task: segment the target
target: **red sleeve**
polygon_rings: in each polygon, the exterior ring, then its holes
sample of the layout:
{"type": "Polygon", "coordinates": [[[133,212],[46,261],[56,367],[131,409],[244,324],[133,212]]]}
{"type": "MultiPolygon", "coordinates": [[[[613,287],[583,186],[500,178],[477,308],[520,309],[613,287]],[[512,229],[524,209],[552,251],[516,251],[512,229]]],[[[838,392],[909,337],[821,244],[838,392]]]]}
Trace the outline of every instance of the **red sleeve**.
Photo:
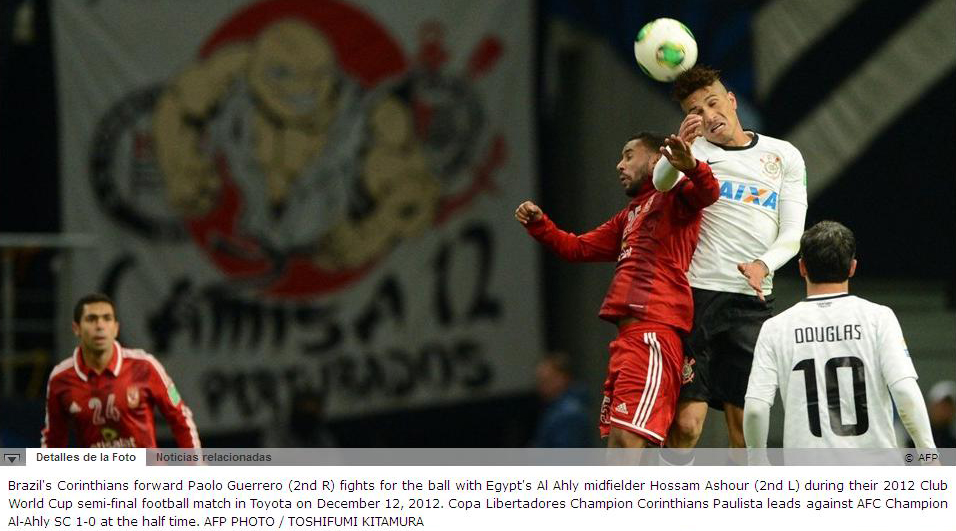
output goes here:
{"type": "Polygon", "coordinates": [[[153,357],[151,363],[153,369],[150,373],[149,384],[157,406],[169,425],[180,448],[201,448],[197,429],[193,420],[191,411],[182,400],[175,385],[166,373],[162,365],[153,357]]]}
{"type": "Polygon", "coordinates": [[[620,252],[622,235],[627,209],[625,209],[595,229],[580,236],[559,229],[546,215],[542,214],[542,219],[527,224],[526,229],[528,233],[563,259],[576,262],[595,261],[616,261],[620,252]]]}
{"type": "Polygon", "coordinates": [[[719,197],[719,184],[714,176],[710,167],[702,161],[698,161],[697,166],[688,172],[684,172],[688,179],[680,183],[676,191],[684,201],[684,203],[693,210],[700,210],[716,202],[719,197]]]}
{"type": "Polygon", "coordinates": [[[57,398],[56,389],[56,382],[52,374],[48,382],[45,421],[45,425],[41,432],[41,437],[40,446],[43,448],[61,448],[66,446],[68,441],[68,431],[67,422],[62,407],[57,398]]]}

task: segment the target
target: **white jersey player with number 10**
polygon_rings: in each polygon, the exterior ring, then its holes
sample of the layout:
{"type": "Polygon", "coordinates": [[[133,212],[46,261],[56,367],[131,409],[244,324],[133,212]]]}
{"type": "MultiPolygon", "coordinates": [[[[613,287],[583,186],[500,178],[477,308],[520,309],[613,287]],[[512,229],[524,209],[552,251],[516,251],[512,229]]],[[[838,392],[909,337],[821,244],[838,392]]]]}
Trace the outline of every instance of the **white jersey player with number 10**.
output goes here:
{"type": "Polygon", "coordinates": [[[916,379],[917,375],[907,350],[899,323],[891,309],[848,294],[810,297],[765,322],[758,339],[746,397],[760,399],[772,405],[778,386],[785,407],[784,448],[890,448],[896,446],[892,405],[888,387],[906,378],[916,379]]]}
{"type": "Polygon", "coordinates": [[[785,407],[783,444],[785,448],[892,448],[897,446],[893,423],[893,398],[896,402],[904,425],[920,448],[934,448],[926,408],[916,382],[917,375],[907,349],[899,323],[892,310],[848,293],[848,279],[855,270],[855,241],[851,231],[838,223],[825,221],[809,229],[801,240],[800,272],[807,280],[808,298],[765,322],[758,337],[747,389],[743,431],[749,448],[766,446],[766,421],[778,387],[785,407]]]}

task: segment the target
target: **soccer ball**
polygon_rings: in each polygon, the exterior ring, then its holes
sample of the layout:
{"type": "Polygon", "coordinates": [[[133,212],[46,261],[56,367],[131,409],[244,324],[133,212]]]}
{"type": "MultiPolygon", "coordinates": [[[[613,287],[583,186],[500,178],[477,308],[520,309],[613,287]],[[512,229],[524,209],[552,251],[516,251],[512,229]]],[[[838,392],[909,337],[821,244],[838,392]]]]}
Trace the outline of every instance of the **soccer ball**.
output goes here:
{"type": "Polygon", "coordinates": [[[668,82],[676,78],[680,73],[689,69],[696,63],[698,50],[696,42],[692,33],[684,24],[676,20],[668,18],[659,18],[645,24],[635,37],[634,52],[636,60],[642,71],[649,76],[657,81],[668,82]]]}

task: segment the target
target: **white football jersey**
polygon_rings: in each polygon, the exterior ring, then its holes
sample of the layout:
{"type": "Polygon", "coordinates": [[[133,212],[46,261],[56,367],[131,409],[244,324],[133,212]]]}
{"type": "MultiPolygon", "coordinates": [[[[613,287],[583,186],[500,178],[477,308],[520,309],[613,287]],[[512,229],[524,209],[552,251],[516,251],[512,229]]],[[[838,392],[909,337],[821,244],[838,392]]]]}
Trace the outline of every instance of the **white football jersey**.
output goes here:
{"type": "Polygon", "coordinates": [[[893,409],[888,387],[901,379],[917,377],[895,314],[891,309],[848,294],[841,294],[808,298],[765,322],[757,340],[746,396],[772,403],[778,386],[785,407],[784,448],[892,448],[897,446],[893,425],[893,409]]]}
{"type": "MultiPolygon", "coordinates": [[[[699,160],[707,162],[720,185],[720,194],[718,201],[703,210],[698,246],[687,274],[690,285],[696,288],[753,295],[754,291],[737,269],[737,263],[749,262],[761,256],[777,238],[780,225],[779,205],[782,198],[807,206],[805,163],[800,152],[789,142],[751,132],[753,140],[749,145],[738,147],[721,147],[699,136],[692,145],[692,153],[699,160]]],[[[771,293],[773,272],[764,279],[762,288],[765,295],[771,293]]]]}

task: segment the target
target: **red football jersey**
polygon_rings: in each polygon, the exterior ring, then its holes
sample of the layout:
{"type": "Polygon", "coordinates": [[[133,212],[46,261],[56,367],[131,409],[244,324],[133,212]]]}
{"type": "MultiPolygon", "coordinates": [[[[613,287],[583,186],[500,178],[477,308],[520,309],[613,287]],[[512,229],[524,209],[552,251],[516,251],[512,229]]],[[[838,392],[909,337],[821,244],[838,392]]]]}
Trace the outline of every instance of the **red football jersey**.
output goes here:
{"type": "Polygon", "coordinates": [[[41,447],[65,447],[68,441],[68,429],[71,424],[82,447],[135,447],[156,448],[154,406],[158,407],[170,426],[180,448],[200,448],[199,438],[190,410],[181,399],[175,386],[157,359],[142,350],[125,348],[114,342],[114,354],[110,364],[98,375],[84,363],[79,346],[75,350],[72,357],[64,360],[53,369],[48,382],[46,424],[41,434],[41,447]]]}
{"type": "Polygon", "coordinates": [[[639,320],[665,324],[686,332],[690,330],[693,317],[693,300],[686,274],[698,240],[702,209],[714,203],[719,198],[719,185],[708,165],[700,161],[670,192],[656,191],[649,179],[627,207],[599,227],[581,236],[560,230],[547,216],[526,226],[529,233],[564,259],[571,261],[617,261],[616,271],[599,313],[601,318],[615,323],[623,317],[633,317],[639,320]]]}

